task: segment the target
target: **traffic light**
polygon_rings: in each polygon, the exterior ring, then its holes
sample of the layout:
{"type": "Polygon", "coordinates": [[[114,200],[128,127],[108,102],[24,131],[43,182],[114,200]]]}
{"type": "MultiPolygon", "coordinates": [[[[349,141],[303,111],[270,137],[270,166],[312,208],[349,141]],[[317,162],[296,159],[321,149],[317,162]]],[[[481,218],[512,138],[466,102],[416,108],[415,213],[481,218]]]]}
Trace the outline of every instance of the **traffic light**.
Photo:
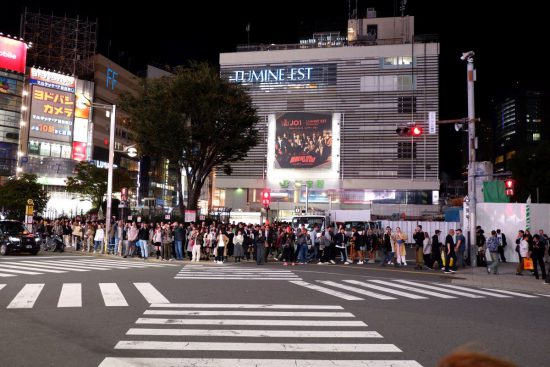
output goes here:
{"type": "Polygon", "coordinates": [[[410,132],[410,129],[407,127],[399,127],[396,129],[396,133],[400,136],[408,136],[410,132]]]}
{"type": "Polygon", "coordinates": [[[420,137],[418,136],[422,135],[423,131],[422,127],[418,126],[413,126],[411,132],[412,130],[412,135],[415,137],[420,137]]]}
{"type": "Polygon", "coordinates": [[[505,181],[505,192],[506,196],[512,196],[514,195],[515,185],[515,180],[513,179],[508,179],[506,180],[505,181]]]}
{"type": "Polygon", "coordinates": [[[262,205],[267,208],[270,204],[270,191],[269,191],[266,189],[265,188],[263,192],[262,190],[262,205]]]}
{"type": "Polygon", "coordinates": [[[399,127],[396,129],[396,133],[400,136],[409,136],[418,137],[422,135],[423,131],[422,127],[415,125],[414,126],[408,127],[399,127]]]}

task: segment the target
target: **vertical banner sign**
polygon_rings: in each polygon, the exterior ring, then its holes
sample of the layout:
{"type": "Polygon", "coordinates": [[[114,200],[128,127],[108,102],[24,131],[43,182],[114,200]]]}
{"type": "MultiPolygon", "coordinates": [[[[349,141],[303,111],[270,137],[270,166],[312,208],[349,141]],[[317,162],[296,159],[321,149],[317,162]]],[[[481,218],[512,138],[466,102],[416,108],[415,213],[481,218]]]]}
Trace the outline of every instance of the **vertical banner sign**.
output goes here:
{"type": "Polygon", "coordinates": [[[436,112],[434,111],[430,111],[429,114],[429,134],[436,134],[436,112]]]}
{"type": "Polygon", "coordinates": [[[194,210],[185,210],[184,218],[185,222],[195,222],[196,220],[196,211],[194,210]]]}
{"type": "Polygon", "coordinates": [[[32,199],[28,199],[26,204],[26,208],[25,223],[29,225],[33,225],[34,203],[32,199]]]}
{"type": "Polygon", "coordinates": [[[332,167],[332,113],[287,112],[276,117],[275,140],[275,157],[274,168],[279,169],[304,169],[313,168],[330,170],[332,167]]]}

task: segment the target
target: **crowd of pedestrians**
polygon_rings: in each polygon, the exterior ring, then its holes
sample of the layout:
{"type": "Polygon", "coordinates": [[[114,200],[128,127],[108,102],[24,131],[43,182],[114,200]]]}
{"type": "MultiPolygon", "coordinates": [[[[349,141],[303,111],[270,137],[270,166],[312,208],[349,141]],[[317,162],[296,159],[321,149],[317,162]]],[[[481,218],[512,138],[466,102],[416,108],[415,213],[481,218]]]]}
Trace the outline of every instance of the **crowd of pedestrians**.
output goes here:
{"type": "MultiPolygon", "coordinates": [[[[62,219],[53,221],[38,221],[33,226],[33,231],[42,236],[55,235],[62,237],[65,245],[79,251],[98,253],[104,252],[125,257],[137,256],[145,260],[151,256],[164,261],[183,260],[186,256],[191,261],[210,260],[216,263],[225,263],[230,257],[234,262],[255,261],[259,265],[265,264],[270,257],[273,261],[281,261],[284,266],[309,263],[334,264],[338,261],[346,265],[354,263],[359,265],[378,262],[383,266],[407,266],[406,249],[410,238],[398,227],[393,229],[387,226],[383,232],[375,228],[360,230],[353,228],[348,234],[344,227],[337,229],[331,226],[322,231],[317,224],[309,230],[304,225],[295,229],[286,223],[277,223],[273,225],[219,224],[164,222],[144,223],[118,221],[111,224],[109,233],[105,233],[104,224],[93,220],[75,220],[62,219]]],[[[431,235],[418,224],[412,237],[415,255],[415,270],[440,270],[449,275],[467,266],[468,255],[466,239],[461,229],[451,229],[444,236],[439,229],[431,235]]],[[[515,241],[519,261],[516,274],[524,275],[525,264],[533,264],[532,275],[537,279],[541,276],[548,284],[550,275],[545,268],[548,257],[549,239],[542,229],[534,236],[527,230],[520,230],[515,241]]],[[[478,226],[476,233],[477,265],[486,267],[488,274],[498,274],[500,262],[506,262],[505,249],[509,242],[500,229],[493,230],[487,239],[482,228],[478,226]]]]}

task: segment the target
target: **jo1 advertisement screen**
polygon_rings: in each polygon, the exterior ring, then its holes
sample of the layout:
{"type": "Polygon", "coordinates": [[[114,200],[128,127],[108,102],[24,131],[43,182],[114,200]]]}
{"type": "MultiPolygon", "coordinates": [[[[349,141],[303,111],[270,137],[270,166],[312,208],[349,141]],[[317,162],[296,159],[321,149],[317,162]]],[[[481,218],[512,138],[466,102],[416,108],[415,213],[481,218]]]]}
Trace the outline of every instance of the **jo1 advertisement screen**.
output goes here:
{"type": "Polygon", "coordinates": [[[30,119],[30,130],[29,137],[42,139],[50,141],[67,142],[72,142],[72,136],[74,115],[75,103],[75,97],[74,93],[46,88],[37,85],[33,85],[30,119]]]}
{"type": "Polygon", "coordinates": [[[308,169],[315,168],[319,170],[327,169],[331,169],[332,165],[332,142],[333,138],[332,129],[332,113],[294,112],[286,112],[276,116],[275,125],[275,154],[274,169],[308,169]]]}

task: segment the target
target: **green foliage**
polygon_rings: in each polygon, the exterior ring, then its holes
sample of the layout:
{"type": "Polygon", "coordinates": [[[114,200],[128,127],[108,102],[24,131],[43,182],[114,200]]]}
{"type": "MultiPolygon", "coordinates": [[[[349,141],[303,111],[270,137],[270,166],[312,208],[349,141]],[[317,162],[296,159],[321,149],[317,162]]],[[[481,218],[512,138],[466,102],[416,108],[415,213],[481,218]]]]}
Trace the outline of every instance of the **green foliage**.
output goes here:
{"type": "MultiPolygon", "coordinates": [[[[66,181],[68,192],[76,193],[91,201],[93,208],[99,208],[107,191],[108,169],[100,168],[86,162],[80,162],[76,167],[76,175],[72,177],[68,177],[66,181]]],[[[113,169],[113,192],[119,191],[123,187],[133,188],[135,183],[128,174],[126,170],[118,169],[113,169]]]]}
{"type": "Polygon", "coordinates": [[[513,177],[516,181],[516,186],[515,199],[519,202],[525,202],[530,194],[533,203],[537,201],[537,187],[539,194],[539,203],[550,203],[550,160],[547,158],[550,157],[550,146],[547,144],[538,144],[535,146],[519,150],[517,154],[512,159],[510,165],[513,177]]]}
{"type": "Polygon", "coordinates": [[[34,202],[34,210],[41,213],[46,206],[49,199],[47,192],[43,189],[41,185],[37,183],[37,175],[25,174],[17,179],[10,180],[0,187],[0,209],[7,213],[8,218],[24,220],[26,201],[31,198],[34,202]]]}
{"type": "Polygon", "coordinates": [[[140,92],[135,95],[125,94],[121,100],[121,107],[130,114],[140,154],[164,158],[177,163],[181,171],[186,173],[188,193],[188,209],[196,209],[201,189],[208,175],[217,167],[223,168],[225,172],[231,172],[231,163],[241,160],[246,157],[248,151],[257,144],[258,132],[255,127],[258,118],[250,97],[242,86],[221,78],[217,70],[205,63],[191,63],[189,67],[180,66],[175,68],[171,76],[145,82],[140,92]]]}

